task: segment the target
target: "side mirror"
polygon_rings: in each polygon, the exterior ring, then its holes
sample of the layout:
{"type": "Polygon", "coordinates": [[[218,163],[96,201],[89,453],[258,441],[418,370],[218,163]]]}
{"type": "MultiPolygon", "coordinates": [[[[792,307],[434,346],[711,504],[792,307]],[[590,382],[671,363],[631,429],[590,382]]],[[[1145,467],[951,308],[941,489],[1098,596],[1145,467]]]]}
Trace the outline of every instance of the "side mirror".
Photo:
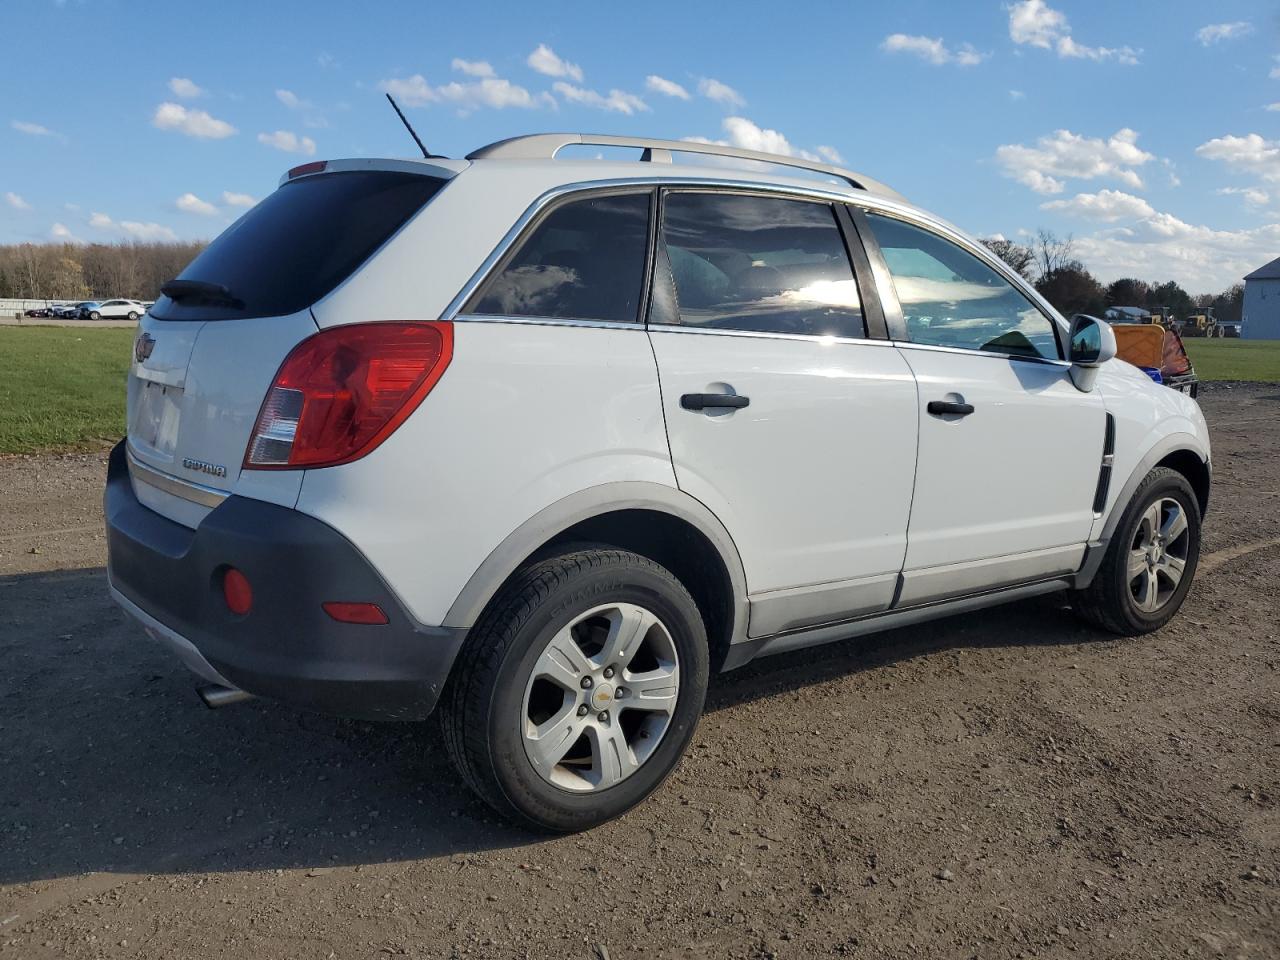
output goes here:
{"type": "Polygon", "coordinates": [[[1098,368],[1116,355],[1117,347],[1114,332],[1109,324],[1092,316],[1077,314],[1073,319],[1069,340],[1070,375],[1074,385],[1083,392],[1091,392],[1096,382],[1098,368]]]}

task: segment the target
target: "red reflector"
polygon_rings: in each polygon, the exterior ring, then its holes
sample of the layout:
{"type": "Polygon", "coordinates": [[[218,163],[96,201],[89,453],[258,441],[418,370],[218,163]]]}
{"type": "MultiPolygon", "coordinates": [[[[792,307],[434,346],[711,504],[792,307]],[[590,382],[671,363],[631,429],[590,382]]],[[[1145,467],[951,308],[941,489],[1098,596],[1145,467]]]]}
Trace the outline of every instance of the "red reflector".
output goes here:
{"type": "Polygon", "coordinates": [[[246,576],[235,568],[229,568],[223,575],[223,590],[225,602],[230,610],[234,613],[242,616],[248,614],[252,606],[252,588],[246,576]]]}
{"type": "Polygon", "coordinates": [[[444,373],[452,357],[453,325],[447,322],[380,322],[348,325],[325,330],[300,343],[284,361],[264,401],[243,462],[246,468],[312,468],[347,463],[371,452],[409,416],[444,373]]]}
{"type": "Polygon", "coordinates": [[[290,169],[287,174],[289,179],[305,175],[324,171],[327,165],[327,161],[313,161],[295,167],[290,169]]]}
{"type": "Polygon", "coordinates": [[[351,602],[323,602],[322,607],[327,614],[336,621],[357,624],[385,624],[389,622],[387,616],[379,606],[373,603],[351,602]]]}

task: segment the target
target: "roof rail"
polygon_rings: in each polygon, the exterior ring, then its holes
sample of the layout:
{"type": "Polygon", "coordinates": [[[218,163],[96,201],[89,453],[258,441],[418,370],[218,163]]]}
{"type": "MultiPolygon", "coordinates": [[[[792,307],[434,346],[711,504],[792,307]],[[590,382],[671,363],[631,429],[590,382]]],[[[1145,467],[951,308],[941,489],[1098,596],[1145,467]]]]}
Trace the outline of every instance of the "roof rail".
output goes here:
{"type": "Polygon", "coordinates": [[[672,153],[690,153],[738,159],[803,169],[840,179],[857,189],[899,200],[905,199],[885,184],[855,172],[828,164],[795,157],[696,141],[682,141],[600,134],[546,133],[513,137],[486,145],[468,154],[466,159],[553,159],[565,146],[585,144],[589,145],[637,148],[642,150],[642,162],[672,163],[672,153]]]}

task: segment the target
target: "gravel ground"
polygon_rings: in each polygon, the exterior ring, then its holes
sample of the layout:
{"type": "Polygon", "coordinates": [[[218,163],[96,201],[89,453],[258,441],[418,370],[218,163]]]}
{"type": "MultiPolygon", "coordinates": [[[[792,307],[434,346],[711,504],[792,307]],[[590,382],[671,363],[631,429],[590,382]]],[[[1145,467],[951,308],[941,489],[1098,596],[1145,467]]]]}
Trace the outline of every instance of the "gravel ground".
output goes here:
{"type": "Polygon", "coordinates": [[[1111,639],[1076,623],[1056,596],[765,661],[717,680],[690,754],[666,786],[629,816],[583,836],[534,838],[497,821],[453,778],[434,725],[374,725],[329,719],[259,702],[211,713],[200,707],[184,670],[107,601],[99,497],[106,455],[0,459],[0,957],[275,957],[714,958],[1280,957],[1280,386],[1212,386],[1201,398],[1214,431],[1216,479],[1201,575],[1180,618],[1139,642],[1111,639]]]}

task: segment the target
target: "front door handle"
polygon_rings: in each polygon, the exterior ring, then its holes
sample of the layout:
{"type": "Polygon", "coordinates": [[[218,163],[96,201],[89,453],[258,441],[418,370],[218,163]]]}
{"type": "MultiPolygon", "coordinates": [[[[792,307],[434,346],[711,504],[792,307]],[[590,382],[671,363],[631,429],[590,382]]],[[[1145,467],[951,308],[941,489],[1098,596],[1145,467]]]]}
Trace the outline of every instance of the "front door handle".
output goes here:
{"type": "Polygon", "coordinates": [[[682,408],[689,410],[698,411],[708,408],[725,408],[738,409],[747,407],[750,401],[747,396],[728,394],[687,393],[681,396],[680,401],[682,408]]]}
{"type": "Polygon", "coordinates": [[[966,416],[972,414],[976,408],[971,404],[962,402],[944,401],[930,401],[927,405],[928,414],[939,415],[951,415],[966,416]]]}

